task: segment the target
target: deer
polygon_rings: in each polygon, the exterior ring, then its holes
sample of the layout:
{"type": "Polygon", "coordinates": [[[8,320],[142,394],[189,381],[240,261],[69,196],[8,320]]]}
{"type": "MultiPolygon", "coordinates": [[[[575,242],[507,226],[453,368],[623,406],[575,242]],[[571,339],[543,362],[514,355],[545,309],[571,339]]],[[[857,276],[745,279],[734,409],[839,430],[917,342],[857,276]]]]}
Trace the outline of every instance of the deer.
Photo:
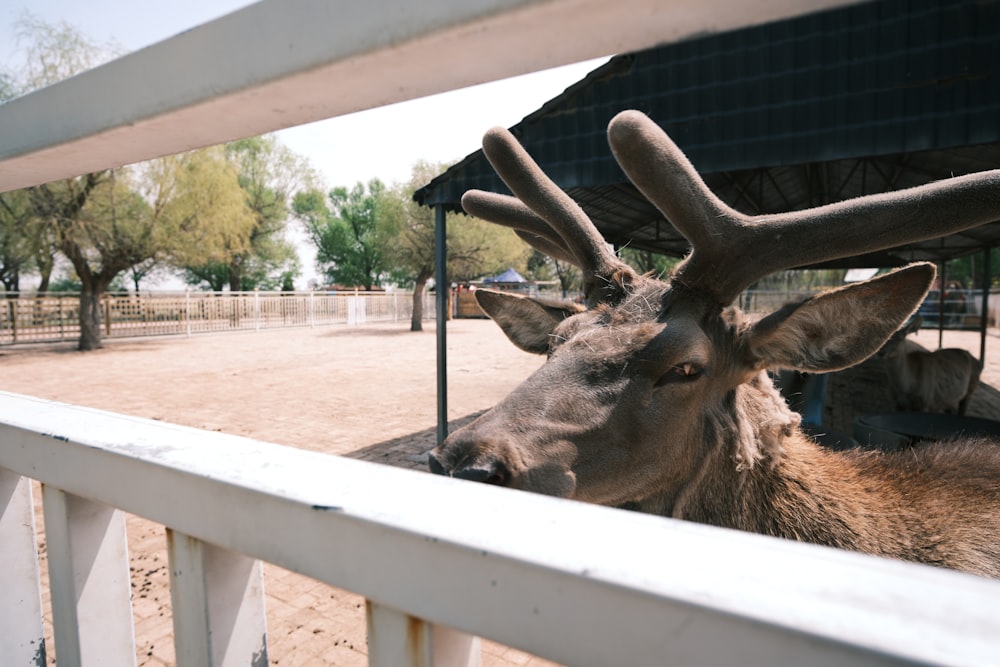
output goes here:
{"type": "Polygon", "coordinates": [[[919,330],[922,325],[922,317],[916,316],[892,335],[878,354],[886,365],[890,388],[900,409],[927,412],[940,412],[961,415],[965,415],[971,397],[979,383],[982,365],[978,359],[966,350],[958,348],[946,348],[930,351],[907,339],[910,334],[919,330]]]}
{"type": "Polygon", "coordinates": [[[770,272],[935,237],[1000,219],[1000,170],[957,177],[911,189],[862,197],[802,211],[751,216],[733,210],[713,194],[680,149],[656,123],[638,110],[616,114],[607,129],[613,155],[634,186],[689,240],[690,251],[668,276],[640,275],[617,256],[579,205],[545,175],[509,131],[497,127],[484,134],[483,151],[513,195],[470,190],[462,196],[466,213],[508,227],[541,252],[581,267],[586,306],[482,290],[475,293],[480,306],[521,350],[547,356],[543,364],[499,403],[450,435],[427,455],[430,472],[455,478],[954,569],[989,577],[1000,577],[1000,445],[972,440],[924,445],[903,453],[825,450],[801,431],[799,419],[772,385],[769,368],[818,373],[840,370],[868,359],[917,308],[935,277],[935,266],[919,262],[857,284],[835,288],[756,318],[743,313],[734,303],[743,289],[770,272]]]}

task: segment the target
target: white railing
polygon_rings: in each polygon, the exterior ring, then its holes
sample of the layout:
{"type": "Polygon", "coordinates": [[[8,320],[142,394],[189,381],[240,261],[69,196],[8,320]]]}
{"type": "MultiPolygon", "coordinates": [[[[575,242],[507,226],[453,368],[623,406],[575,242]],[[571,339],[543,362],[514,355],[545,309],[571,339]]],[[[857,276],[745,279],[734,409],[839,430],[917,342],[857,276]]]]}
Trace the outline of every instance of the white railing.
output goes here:
{"type": "MultiPolygon", "coordinates": [[[[103,335],[108,338],[197,334],[229,331],[321,326],[338,324],[357,325],[410,320],[413,311],[412,292],[359,292],[217,292],[111,293],[102,295],[100,303],[103,335]]],[[[80,336],[79,313],[79,295],[71,293],[50,293],[40,296],[28,293],[0,295],[0,346],[27,343],[45,343],[76,340],[80,336]]],[[[422,298],[424,319],[434,318],[436,313],[435,295],[425,292],[422,298]]]]}
{"type": "MultiPolygon", "coordinates": [[[[3,393],[0,402],[0,650],[3,664],[41,664],[43,623],[30,478],[42,482],[54,639],[59,666],[135,664],[123,510],[161,523],[170,534],[171,590],[177,660],[180,665],[261,665],[267,660],[259,559],[364,595],[369,601],[369,660],[372,665],[473,665],[479,663],[476,634],[570,665],[808,664],[813,665],[929,663],[972,665],[996,662],[1000,632],[1000,584],[961,574],[450,480],[217,434],[3,393]]],[[[780,0],[726,4],[687,0],[461,0],[330,2],[326,0],[267,0],[79,76],[0,106],[0,190],[13,189],[318,120],[486,81],[842,4],[847,0],[780,0]]]]}
{"type": "Polygon", "coordinates": [[[7,503],[0,522],[0,651],[5,664],[36,665],[42,622],[29,477],[42,482],[55,643],[59,664],[134,665],[124,510],[164,525],[168,535],[175,645],[178,665],[260,665],[267,651],[260,559],[367,597],[370,665],[479,665],[476,634],[568,665],[852,665],[922,663],[981,665],[997,661],[1000,639],[1000,583],[963,574],[497,488],[11,394],[0,394],[0,497],[7,503]]]}

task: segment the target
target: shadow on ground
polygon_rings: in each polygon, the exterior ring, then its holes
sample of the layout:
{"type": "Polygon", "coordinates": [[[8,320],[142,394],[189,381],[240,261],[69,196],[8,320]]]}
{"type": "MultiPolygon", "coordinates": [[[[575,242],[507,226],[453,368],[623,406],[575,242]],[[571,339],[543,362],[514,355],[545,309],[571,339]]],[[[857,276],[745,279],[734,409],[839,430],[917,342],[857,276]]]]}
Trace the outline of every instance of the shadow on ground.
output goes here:
{"type": "MultiPolygon", "coordinates": [[[[379,443],[345,454],[346,458],[353,458],[372,462],[424,471],[427,471],[427,453],[437,445],[437,429],[436,425],[413,433],[379,443]]],[[[483,414],[483,410],[449,421],[449,431],[453,432],[483,414]]]]}

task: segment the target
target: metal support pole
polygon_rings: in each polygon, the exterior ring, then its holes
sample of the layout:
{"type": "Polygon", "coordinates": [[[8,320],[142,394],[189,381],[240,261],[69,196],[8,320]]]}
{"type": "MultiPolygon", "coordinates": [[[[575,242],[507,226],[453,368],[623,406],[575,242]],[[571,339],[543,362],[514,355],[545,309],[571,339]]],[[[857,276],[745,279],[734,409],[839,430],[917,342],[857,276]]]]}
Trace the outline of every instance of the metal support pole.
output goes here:
{"type": "Polygon", "coordinates": [[[446,212],[443,205],[438,204],[435,209],[436,317],[437,367],[437,443],[441,444],[448,435],[446,330],[448,299],[448,288],[446,240],[446,212]]]}
{"type": "Polygon", "coordinates": [[[986,335],[988,319],[989,295],[991,284],[991,248],[988,247],[983,250],[983,270],[981,283],[982,291],[982,295],[980,313],[980,333],[981,339],[979,361],[985,366],[986,335]]]}

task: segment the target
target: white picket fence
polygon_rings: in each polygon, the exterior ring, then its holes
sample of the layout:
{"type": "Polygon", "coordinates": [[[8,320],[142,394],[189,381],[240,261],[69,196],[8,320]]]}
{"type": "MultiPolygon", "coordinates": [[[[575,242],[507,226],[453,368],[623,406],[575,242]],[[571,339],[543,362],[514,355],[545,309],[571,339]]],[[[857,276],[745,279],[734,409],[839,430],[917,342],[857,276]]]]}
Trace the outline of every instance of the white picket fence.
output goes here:
{"type": "MultiPolygon", "coordinates": [[[[266,561],[367,597],[370,665],[479,665],[478,635],[569,665],[872,665],[926,663],[980,666],[1000,662],[1000,583],[951,572],[495,488],[10,394],[0,394],[0,660],[5,665],[43,665],[43,621],[30,479],[41,481],[56,656],[59,666],[136,664],[123,511],[158,522],[168,531],[175,648],[179,665],[267,665],[266,629],[259,561],[266,561]]],[[[60,84],[0,106],[0,189],[14,189],[530,71],[841,4],[843,0],[771,0],[762,3],[560,0],[386,0],[331,3],[324,0],[266,0],[60,84]]]]}
{"type": "Polygon", "coordinates": [[[370,665],[479,665],[477,634],[568,665],[880,665],[918,663],[985,665],[1000,659],[1000,583],[957,573],[514,491],[0,392],[0,495],[7,503],[0,522],[0,655],[5,665],[36,665],[42,640],[42,620],[30,477],[42,482],[52,609],[58,665],[133,665],[135,660],[123,510],[165,525],[167,532],[177,665],[266,665],[266,633],[260,559],[367,597],[370,665]]]}
{"type": "MultiPolygon", "coordinates": [[[[111,293],[103,295],[100,302],[102,335],[107,338],[183,335],[296,327],[310,327],[340,324],[352,326],[381,322],[408,321],[413,313],[413,294],[408,292],[358,292],[213,292],[111,293]]],[[[30,343],[48,343],[78,340],[80,335],[79,314],[79,295],[74,293],[51,293],[44,295],[8,293],[0,301],[0,346],[30,343]]],[[[423,319],[435,318],[436,304],[433,293],[425,292],[422,298],[423,319]]]]}

